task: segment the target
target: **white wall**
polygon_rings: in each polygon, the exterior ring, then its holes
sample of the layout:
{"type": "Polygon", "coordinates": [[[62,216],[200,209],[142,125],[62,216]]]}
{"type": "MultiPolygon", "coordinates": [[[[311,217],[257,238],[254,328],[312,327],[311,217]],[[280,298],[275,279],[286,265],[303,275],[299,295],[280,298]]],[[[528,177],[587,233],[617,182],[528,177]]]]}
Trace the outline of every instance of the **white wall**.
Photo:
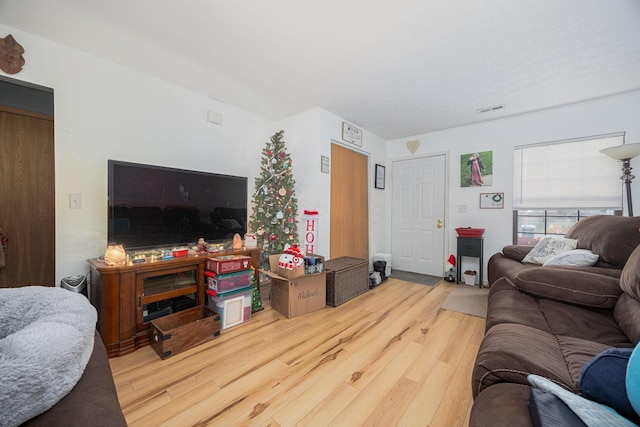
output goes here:
{"type": "MultiPolygon", "coordinates": [[[[306,191],[297,191],[299,211],[314,210],[319,212],[319,230],[318,253],[328,258],[330,251],[329,229],[330,225],[330,175],[321,172],[321,156],[331,157],[331,141],[369,156],[369,250],[371,262],[375,253],[389,251],[386,233],[388,226],[386,203],[387,190],[374,190],[374,167],[376,163],[386,164],[386,145],[384,140],[364,130],[362,148],[341,140],[343,119],[321,108],[317,108],[279,122],[285,133],[285,140],[294,160],[293,171],[298,185],[306,191]]],[[[304,230],[300,224],[300,232],[304,230]]],[[[358,126],[357,122],[351,124],[358,126]]]]}
{"type": "MultiPolygon", "coordinates": [[[[640,90],[592,101],[395,140],[387,143],[364,129],[362,148],[341,141],[342,118],[318,108],[276,123],[256,115],[129,69],[0,24],[0,33],[13,35],[26,49],[24,71],[9,77],[53,88],[55,107],[56,203],[56,284],[64,276],[87,272],[86,259],[102,255],[107,244],[107,158],[247,176],[252,197],[255,177],[259,171],[261,153],[265,143],[277,131],[284,128],[287,147],[292,157],[300,217],[304,208],[320,211],[318,253],[329,255],[330,176],[320,171],[320,155],[330,156],[331,140],[369,155],[370,253],[390,252],[390,220],[387,207],[390,199],[391,160],[444,152],[449,153],[450,187],[447,225],[449,253],[455,251],[455,226],[486,227],[485,253],[490,254],[511,242],[512,146],[621,131],[627,131],[627,142],[640,142],[640,90]],[[494,160],[494,185],[486,188],[459,188],[459,156],[464,153],[493,150],[494,160]],[[479,192],[505,192],[506,200],[504,210],[479,210],[478,205],[479,192]],[[387,190],[373,189],[373,166],[377,163],[387,166],[387,190]],[[84,209],[69,209],[69,193],[83,193],[84,209]],[[206,113],[211,110],[224,114],[224,124],[220,126],[207,122],[206,113]],[[419,138],[421,145],[413,156],[406,148],[406,141],[419,138]],[[457,205],[467,205],[467,214],[458,213],[457,205]]],[[[640,201],[639,181],[634,184],[634,198],[640,201]]],[[[640,161],[636,158],[631,164],[638,170],[640,161]]]]}
{"type": "MultiPolygon", "coordinates": [[[[531,113],[394,140],[388,142],[388,152],[389,162],[411,155],[406,146],[407,141],[418,139],[421,146],[412,156],[423,156],[433,153],[448,152],[450,177],[448,216],[448,251],[455,254],[456,242],[455,228],[468,226],[486,228],[484,243],[485,266],[489,256],[512,242],[513,146],[625,131],[627,143],[640,142],[640,90],[623,94],[531,113]],[[460,188],[460,155],[479,151],[493,151],[493,186],[460,188]],[[480,192],[505,192],[505,205],[503,210],[479,209],[479,196],[480,192]],[[458,213],[459,204],[466,206],[467,213],[458,213]]],[[[640,179],[633,184],[632,194],[636,204],[640,204],[640,179]]],[[[640,171],[640,158],[631,162],[636,171],[640,171]]],[[[603,161],[614,161],[603,155],[603,161]]]]}
{"type": "MultiPolygon", "coordinates": [[[[25,49],[26,64],[19,74],[5,76],[54,89],[55,116],[56,222],[56,285],[64,276],[87,273],[88,267],[86,260],[103,254],[107,244],[107,159],[113,159],[249,177],[249,202],[253,195],[255,177],[259,173],[262,149],[271,136],[280,129],[284,129],[287,147],[292,157],[300,217],[304,209],[320,210],[319,254],[329,254],[329,175],[320,172],[320,155],[330,155],[330,139],[340,140],[342,119],[319,108],[278,123],[124,67],[0,24],[0,34],[11,34],[25,49]],[[84,198],[84,209],[69,209],[69,193],[82,193],[84,198]],[[206,120],[208,110],[223,113],[223,126],[215,125],[206,120]]],[[[362,150],[370,156],[371,164],[384,162],[386,147],[384,141],[365,131],[362,150]]],[[[371,233],[370,245],[373,252],[382,250],[386,245],[385,236],[371,233]]],[[[383,211],[384,200],[379,190],[370,197],[371,211],[383,211]]]]}

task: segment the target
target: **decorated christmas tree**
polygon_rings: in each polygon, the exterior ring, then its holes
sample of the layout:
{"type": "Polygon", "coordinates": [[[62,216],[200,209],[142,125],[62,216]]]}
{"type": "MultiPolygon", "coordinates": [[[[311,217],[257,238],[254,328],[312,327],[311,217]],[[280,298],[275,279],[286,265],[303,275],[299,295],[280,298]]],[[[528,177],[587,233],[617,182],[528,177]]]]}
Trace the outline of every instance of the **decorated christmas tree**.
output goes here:
{"type": "Polygon", "coordinates": [[[261,247],[261,268],[269,270],[269,255],[283,253],[285,244],[298,243],[297,220],[297,202],[294,189],[295,183],[292,172],[292,160],[285,147],[285,142],[283,138],[284,131],[281,130],[272,136],[263,149],[260,174],[255,180],[255,192],[253,198],[253,211],[250,221],[249,228],[258,235],[258,243],[261,247]]]}

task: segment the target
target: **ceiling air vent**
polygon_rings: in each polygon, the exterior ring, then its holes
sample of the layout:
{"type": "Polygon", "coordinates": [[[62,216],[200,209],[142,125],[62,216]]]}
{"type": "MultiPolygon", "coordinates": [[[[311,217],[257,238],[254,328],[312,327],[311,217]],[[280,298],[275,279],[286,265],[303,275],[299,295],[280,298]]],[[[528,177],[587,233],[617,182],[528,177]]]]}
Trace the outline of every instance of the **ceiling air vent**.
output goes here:
{"type": "Polygon", "coordinates": [[[501,105],[497,105],[495,106],[478,109],[477,112],[478,114],[482,114],[491,112],[504,109],[506,105],[502,104],[501,105]]]}

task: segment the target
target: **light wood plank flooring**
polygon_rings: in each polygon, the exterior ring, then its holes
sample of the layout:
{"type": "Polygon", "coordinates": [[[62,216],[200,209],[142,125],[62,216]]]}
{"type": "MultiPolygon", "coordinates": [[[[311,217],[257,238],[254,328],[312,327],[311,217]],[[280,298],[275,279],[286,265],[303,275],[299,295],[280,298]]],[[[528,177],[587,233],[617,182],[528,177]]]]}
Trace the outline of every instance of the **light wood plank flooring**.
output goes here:
{"type": "Polygon", "coordinates": [[[424,286],[391,278],[380,286],[338,307],[330,307],[293,319],[287,319],[266,304],[265,310],[253,314],[251,321],[224,331],[214,340],[163,361],[149,346],[128,355],[110,360],[119,397],[127,422],[132,426],[406,426],[462,426],[467,424],[471,403],[471,371],[484,331],[485,319],[440,309],[453,285],[443,281],[435,286],[424,286]]]}

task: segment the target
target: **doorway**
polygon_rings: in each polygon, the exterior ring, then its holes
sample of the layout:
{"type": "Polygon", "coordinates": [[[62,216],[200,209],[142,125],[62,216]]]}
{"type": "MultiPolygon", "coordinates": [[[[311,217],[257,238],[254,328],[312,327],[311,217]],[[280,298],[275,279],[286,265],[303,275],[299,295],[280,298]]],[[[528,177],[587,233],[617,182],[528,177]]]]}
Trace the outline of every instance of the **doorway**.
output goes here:
{"type": "Polygon", "coordinates": [[[435,155],[431,156],[392,162],[392,264],[394,269],[435,276],[442,276],[444,272],[445,240],[445,231],[446,155],[435,155]]]}
{"type": "Polygon", "coordinates": [[[1,93],[0,100],[0,181],[2,185],[0,196],[0,228],[4,229],[9,239],[4,268],[0,268],[0,288],[34,285],[55,286],[55,173],[54,148],[53,94],[51,90],[20,83],[13,83],[4,78],[0,82],[1,93]]]}
{"type": "Polygon", "coordinates": [[[369,260],[368,217],[368,157],[357,152],[333,143],[331,149],[330,244],[330,258],[346,256],[369,260]]]}

